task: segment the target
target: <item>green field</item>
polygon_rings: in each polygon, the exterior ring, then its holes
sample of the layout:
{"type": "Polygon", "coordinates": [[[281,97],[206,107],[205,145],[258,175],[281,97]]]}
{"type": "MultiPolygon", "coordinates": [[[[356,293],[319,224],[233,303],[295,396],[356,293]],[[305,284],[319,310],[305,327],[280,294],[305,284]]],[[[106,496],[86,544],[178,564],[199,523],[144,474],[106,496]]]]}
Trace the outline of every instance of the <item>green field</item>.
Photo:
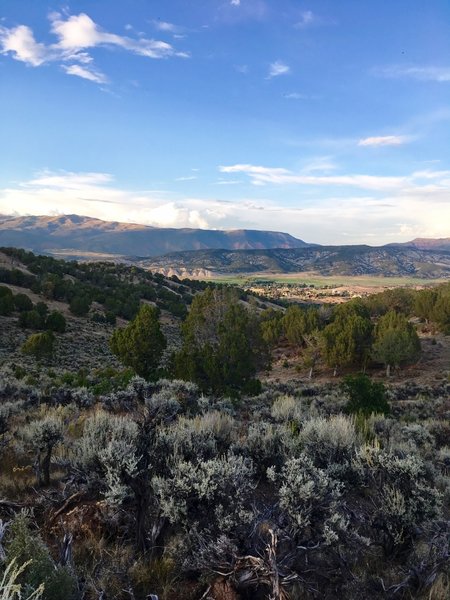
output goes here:
{"type": "Polygon", "coordinates": [[[379,287],[400,287],[413,286],[434,285],[446,281],[446,279],[435,279],[431,280],[426,278],[404,277],[362,276],[323,276],[306,273],[278,274],[264,274],[240,275],[233,274],[229,275],[218,275],[208,280],[220,283],[242,286],[256,285],[260,282],[271,282],[279,284],[300,284],[313,285],[318,288],[329,286],[340,286],[379,287]]]}

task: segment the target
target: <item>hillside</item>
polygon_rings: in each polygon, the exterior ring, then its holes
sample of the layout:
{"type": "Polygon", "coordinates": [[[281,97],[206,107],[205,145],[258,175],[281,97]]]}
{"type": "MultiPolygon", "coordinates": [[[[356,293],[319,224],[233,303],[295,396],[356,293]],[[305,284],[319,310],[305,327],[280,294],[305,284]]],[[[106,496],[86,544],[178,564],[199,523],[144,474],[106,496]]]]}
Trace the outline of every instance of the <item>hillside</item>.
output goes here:
{"type": "Polygon", "coordinates": [[[104,221],[88,217],[75,215],[63,215],[61,216],[40,216],[14,217],[0,216],[0,246],[21,247],[36,252],[57,255],[63,258],[87,259],[92,260],[96,258],[93,254],[99,254],[101,259],[115,259],[130,256],[156,256],[170,252],[216,248],[235,249],[294,248],[309,246],[305,242],[285,233],[268,231],[246,230],[218,230],[159,228],[144,225],[104,221]]]}
{"type": "MultiPolygon", "coordinates": [[[[115,326],[122,326],[135,317],[142,302],[158,307],[160,313],[162,326],[168,341],[167,357],[177,344],[180,336],[180,323],[185,318],[194,296],[215,284],[199,281],[179,280],[124,264],[103,262],[83,263],[68,262],[13,248],[0,248],[0,364],[27,364],[27,358],[21,354],[20,347],[31,332],[45,329],[44,324],[36,323],[36,306],[46,307],[45,314],[54,311],[61,313],[66,321],[66,332],[58,337],[58,348],[56,364],[59,369],[77,370],[81,368],[117,367],[118,363],[109,350],[108,340],[115,326]],[[14,296],[27,297],[32,304],[20,311],[13,307],[8,310],[2,303],[4,289],[8,287],[14,296]]],[[[242,291],[240,295],[242,302],[252,299],[252,305],[272,306],[242,291]]]]}
{"type": "Polygon", "coordinates": [[[418,249],[409,247],[397,246],[371,247],[367,246],[324,246],[295,249],[243,250],[235,251],[215,250],[192,252],[174,253],[139,263],[144,267],[164,273],[176,274],[178,272],[185,274],[200,272],[207,273],[273,273],[314,272],[324,275],[354,275],[415,276],[425,278],[450,277],[450,252],[418,249]]]}

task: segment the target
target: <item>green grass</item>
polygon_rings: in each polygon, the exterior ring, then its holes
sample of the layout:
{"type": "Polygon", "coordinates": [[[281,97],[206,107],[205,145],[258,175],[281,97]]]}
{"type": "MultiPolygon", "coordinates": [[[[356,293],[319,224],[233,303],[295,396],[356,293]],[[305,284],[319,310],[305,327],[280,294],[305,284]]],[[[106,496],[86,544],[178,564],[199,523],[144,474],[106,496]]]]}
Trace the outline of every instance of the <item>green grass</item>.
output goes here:
{"type": "Polygon", "coordinates": [[[423,285],[433,285],[447,280],[443,279],[435,279],[431,280],[426,278],[404,277],[362,276],[327,276],[313,275],[305,273],[281,274],[264,274],[242,275],[218,275],[208,280],[220,283],[224,283],[232,285],[246,286],[268,281],[279,284],[300,284],[313,285],[318,288],[326,286],[342,286],[383,287],[401,287],[423,285]]]}

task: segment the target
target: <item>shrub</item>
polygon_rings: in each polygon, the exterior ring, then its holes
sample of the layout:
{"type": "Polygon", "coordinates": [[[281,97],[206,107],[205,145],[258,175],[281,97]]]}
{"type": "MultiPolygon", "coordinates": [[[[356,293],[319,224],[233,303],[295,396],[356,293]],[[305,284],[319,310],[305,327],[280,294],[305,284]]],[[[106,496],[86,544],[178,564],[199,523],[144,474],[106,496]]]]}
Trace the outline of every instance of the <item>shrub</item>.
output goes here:
{"type": "MultiPolygon", "coordinates": [[[[7,295],[6,293],[5,295],[1,296],[0,297],[0,315],[5,316],[9,316],[14,310],[14,302],[12,294],[7,295]]],[[[8,288],[4,288],[8,290],[10,289],[8,288]]]]}
{"type": "Polygon", "coordinates": [[[34,329],[42,329],[44,325],[45,320],[40,313],[36,310],[29,311],[24,311],[20,313],[19,318],[19,326],[23,328],[34,329]]]}
{"type": "Polygon", "coordinates": [[[390,408],[386,398],[386,393],[385,386],[381,383],[373,382],[365,373],[352,376],[345,376],[342,387],[344,392],[350,397],[345,407],[346,412],[352,414],[360,414],[367,416],[374,414],[389,414],[390,408]]]}
{"type": "Polygon", "coordinates": [[[69,307],[71,312],[76,316],[80,317],[84,316],[88,313],[90,309],[91,303],[90,299],[85,296],[76,296],[71,299],[69,307]]]}
{"type": "Polygon", "coordinates": [[[289,459],[279,474],[273,467],[268,469],[268,478],[280,485],[278,493],[281,508],[286,514],[297,532],[297,536],[303,540],[308,539],[314,543],[329,545],[337,541],[340,531],[344,531],[347,526],[340,501],[342,490],[340,484],[331,478],[323,469],[317,468],[309,457],[303,454],[297,458],[289,459]]]}
{"type": "Polygon", "coordinates": [[[355,428],[354,422],[351,418],[341,415],[325,418],[321,417],[313,418],[306,423],[300,432],[299,437],[305,452],[317,467],[326,468],[334,464],[344,464],[348,462],[354,454],[358,438],[355,428]]]}
{"type": "Polygon", "coordinates": [[[22,576],[23,572],[29,567],[31,560],[18,567],[16,566],[16,562],[13,560],[6,568],[0,581],[0,600],[39,600],[42,596],[44,589],[43,583],[34,591],[30,593],[26,593],[26,597],[22,595],[22,586],[17,580],[22,576]]]}
{"type": "Polygon", "coordinates": [[[23,512],[14,518],[9,529],[6,547],[7,565],[29,563],[27,568],[17,576],[17,580],[29,594],[42,588],[42,583],[44,587],[42,600],[69,600],[75,597],[76,591],[76,586],[74,578],[65,567],[56,566],[52,559],[48,549],[40,536],[32,531],[29,517],[23,512]]]}
{"type": "Polygon", "coordinates": [[[31,355],[38,359],[49,358],[52,356],[54,349],[55,337],[52,331],[48,331],[46,332],[33,334],[29,336],[21,348],[22,353],[31,355]]]}
{"type": "Polygon", "coordinates": [[[418,456],[411,454],[404,457],[380,449],[375,445],[362,447],[357,454],[357,461],[365,473],[366,481],[375,483],[375,488],[371,494],[375,507],[374,523],[385,553],[388,557],[396,552],[410,548],[413,540],[418,534],[418,528],[424,523],[441,516],[442,497],[439,491],[432,485],[424,463],[418,456]]]}
{"type": "Polygon", "coordinates": [[[33,303],[29,297],[25,294],[19,293],[14,296],[14,303],[16,310],[20,312],[29,311],[33,310],[33,303]]]}
{"type": "Polygon", "coordinates": [[[273,404],[271,410],[271,415],[276,421],[287,422],[292,421],[298,423],[300,423],[302,419],[303,413],[301,401],[292,396],[284,395],[276,399],[273,404]]]}
{"type": "Polygon", "coordinates": [[[162,514],[173,524],[179,524],[188,531],[196,521],[201,529],[213,530],[225,533],[243,526],[251,520],[251,514],[248,509],[249,501],[254,485],[253,477],[254,471],[252,461],[239,456],[229,455],[205,461],[200,461],[196,464],[188,461],[178,460],[171,467],[168,477],[156,476],[152,478],[152,486],[162,514]]]}
{"type": "Polygon", "coordinates": [[[109,456],[101,453],[111,444],[121,441],[129,448],[133,446],[138,434],[138,428],[135,422],[125,417],[113,416],[100,411],[85,420],[82,436],[74,446],[71,461],[72,467],[84,478],[89,482],[97,482],[104,477],[109,456]]]}
{"type": "Polygon", "coordinates": [[[66,320],[64,316],[58,311],[52,311],[47,317],[45,324],[46,329],[51,331],[60,333],[64,333],[66,329],[66,320]]]}
{"type": "Polygon", "coordinates": [[[23,430],[23,434],[26,440],[32,445],[36,452],[36,459],[35,463],[37,472],[38,484],[50,485],[50,474],[51,458],[54,447],[62,441],[63,437],[63,426],[60,420],[51,416],[49,416],[39,421],[35,421],[26,426],[23,430]]]}

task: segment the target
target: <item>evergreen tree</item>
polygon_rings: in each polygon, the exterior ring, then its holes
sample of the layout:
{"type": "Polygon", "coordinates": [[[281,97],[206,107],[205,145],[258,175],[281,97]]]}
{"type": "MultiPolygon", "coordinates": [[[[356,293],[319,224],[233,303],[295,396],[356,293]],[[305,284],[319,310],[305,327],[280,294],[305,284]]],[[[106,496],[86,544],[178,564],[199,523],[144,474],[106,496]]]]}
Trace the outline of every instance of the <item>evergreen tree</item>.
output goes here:
{"type": "Polygon", "coordinates": [[[72,313],[76,316],[84,316],[88,313],[90,308],[91,302],[86,296],[76,296],[72,298],[69,306],[72,313]]]}
{"type": "Polygon", "coordinates": [[[432,320],[436,322],[441,330],[445,334],[450,334],[450,285],[447,284],[440,287],[438,291],[438,296],[432,312],[432,320]]]}
{"type": "Polygon", "coordinates": [[[375,330],[375,341],[373,347],[373,355],[375,359],[380,361],[386,365],[386,376],[390,375],[391,367],[398,367],[405,363],[414,362],[420,353],[420,341],[413,325],[401,314],[391,311],[380,318],[375,330]]]}
{"type": "Polygon", "coordinates": [[[289,343],[294,346],[303,346],[305,341],[305,336],[311,333],[319,327],[319,320],[317,308],[302,308],[296,305],[288,307],[282,321],[284,332],[289,343]]]}
{"type": "Polygon", "coordinates": [[[60,333],[64,333],[66,329],[66,320],[62,313],[58,311],[52,311],[47,317],[45,325],[47,329],[56,332],[60,333]]]}
{"type": "Polygon", "coordinates": [[[432,289],[424,289],[416,292],[414,299],[414,304],[413,311],[416,316],[428,322],[432,315],[435,304],[438,296],[436,290],[432,289]]]}
{"type": "Polygon", "coordinates": [[[387,414],[391,411],[386,398],[385,386],[382,383],[374,382],[365,374],[357,374],[359,375],[345,377],[342,385],[344,392],[348,394],[349,400],[345,407],[346,412],[354,414],[361,414],[368,417],[372,414],[387,414]]]}
{"type": "Polygon", "coordinates": [[[175,356],[175,373],[177,377],[194,381],[204,390],[212,390],[216,392],[234,394],[241,390],[249,392],[256,391],[259,387],[255,379],[258,369],[268,365],[268,354],[267,347],[263,339],[257,317],[240,303],[234,290],[224,289],[209,289],[195,297],[189,314],[183,326],[183,334],[184,342],[181,350],[175,356]]]}
{"type": "Polygon", "coordinates": [[[40,330],[44,327],[45,320],[42,316],[37,310],[33,309],[34,310],[22,312],[19,314],[19,318],[18,322],[20,327],[24,328],[40,330]]]}
{"type": "Polygon", "coordinates": [[[110,346],[112,351],[124,365],[132,367],[138,375],[147,379],[151,379],[155,377],[163,352],[166,347],[166,339],[160,328],[158,309],[147,304],[142,304],[138,313],[134,320],[129,323],[127,327],[115,330],[110,341],[110,346]]]}
{"type": "Polygon", "coordinates": [[[21,294],[16,294],[14,297],[14,302],[16,310],[20,312],[29,311],[33,310],[33,303],[29,297],[25,294],[19,293],[21,294]]]}
{"type": "Polygon", "coordinates": [[[322,332],[323,348],[325,359],[328,365],[334,367],[336,375],[338,367],[354,366],[365,368],[371,349],[373,327],[366,308],[360,303],[349,303],[340,306],[336,309],[334,319],[322,332]]]}
{"type": "Polygon", "coordinates": [[[4,286],[0,286],[0,315],[5,316],[9,316],[13,312],[15,307],[14,302],[13,296],[10,290],[4,286]]]}

